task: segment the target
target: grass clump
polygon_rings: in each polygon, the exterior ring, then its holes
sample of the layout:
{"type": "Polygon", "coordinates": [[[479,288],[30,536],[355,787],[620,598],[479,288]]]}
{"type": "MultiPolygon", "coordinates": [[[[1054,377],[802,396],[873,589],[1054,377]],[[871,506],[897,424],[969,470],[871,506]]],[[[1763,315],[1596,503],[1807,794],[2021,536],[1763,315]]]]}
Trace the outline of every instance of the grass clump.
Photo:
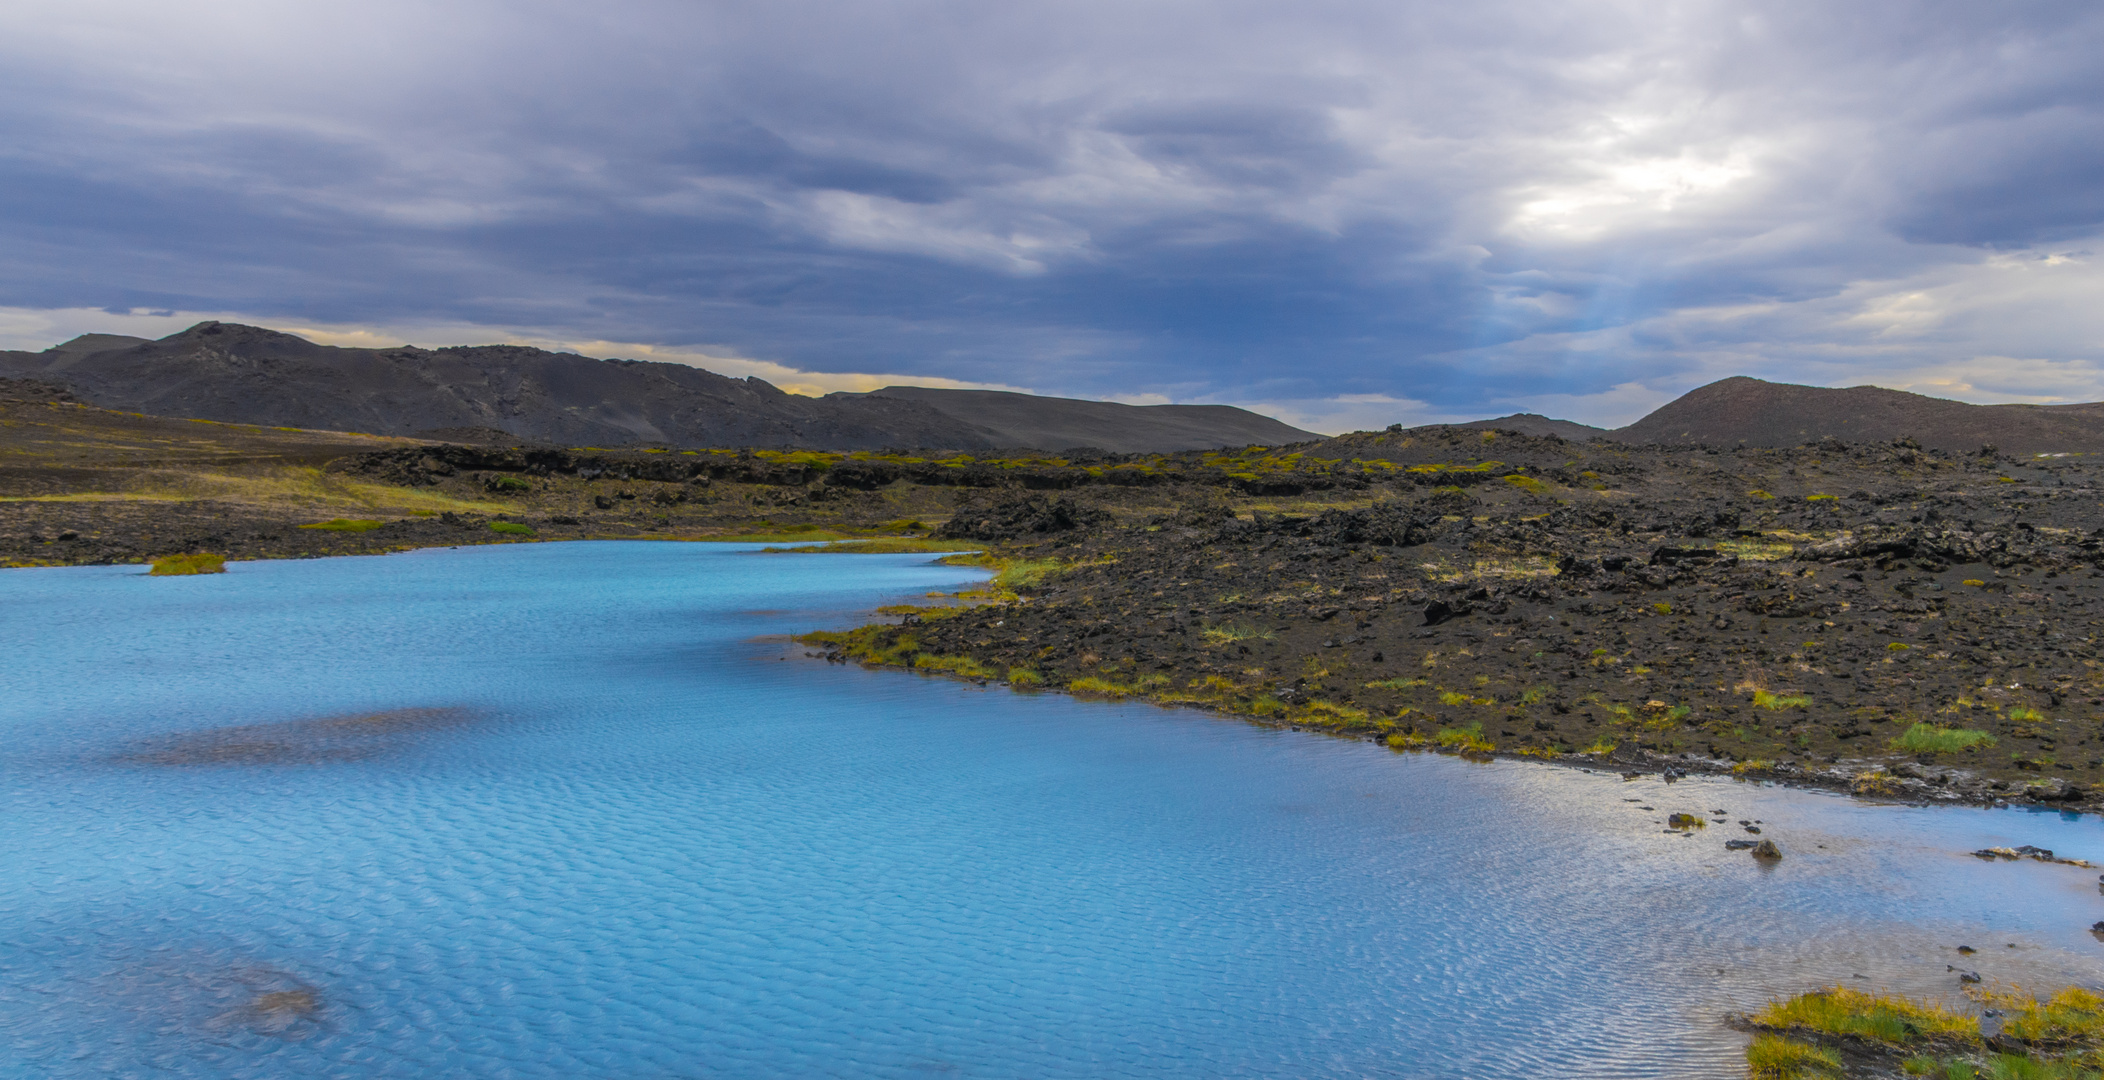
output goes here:
{"type": "Polygon", "coordinates": [[[1464,728],[1443,728],[1438,731],[1434,740],[1439,747],[1456,750],[1462,753],[1488,754],[1495,750],[1495,745],[1484,737],[1481,723],[1476,723],[1464,728]]]}
{"type": "Polygon", "coordinates": [[[518,523],[502,521],[494,521],[489,523],[488,528],[492,531],[507,535],[534,536],[536,532],[531,527],[518,523]]]}
{"type": "Polygon", "coordinates": [[[386,523],[378,520],[335,518],[327,521],[297,526],[302,529],[354,533],[366,532],[381,528],[386,523]]]}
{"type": "Polygon", "coordinates": [[[1078,695],[1088,695],[1115,698],[1127,697],[1138,691],[1136,687],[1093,676],[1088,676],[1070,682],[1067,688],[1069,692],[1078,695]]]}
{"type": "Polygon", "coordinates": [[[206,553],[168,555],[152,561],[150,576],[183,576],[224,573],[226,560],[222,555],[206,553]]]}
{"type": "Polygon", "coordinates": [[[1775,711],[1810,706],[1811,698],[1807,695],[1779,695],[1766,690],[1754,690],[1753,703],[1757,708],[1775,711]]]}
{"type": "Polygon", "coordinates": [[[969,678],[993,679],[999,677],[1000,672],[968,656],[924,654],[915,657],[913,667],[920,670],[943,672],[969,678]]]}
{"type": "Polygon", "coordinates": [[[1756,1038],[1746,1051],[1749,1077],[1753,1080],[1802,1080],[1813,1077],[1838,1077],[1842,1075],[1841,1061],[1832,1051],[1771,1035],[1763,1035],[1756,1038]]]}
{"type": "Polygon", "coordinates": [[[1030,687],[1042,686],[1045,680],[1039,672],[1033,669],[1022,667],[1009,667],[1007,674],[1007,681],[1011,686],[1030,687]]]}
{"type": "Polygon", "coordinates": [[[1243,623],[1225,623],[1203,629],[1203,636],[1208,642],[1219,644],[1230,644],[1246,640],[1273,640],[1276,635],[1274,631],[1266,630],[1243,623]]]}
{"type": "Polygon", "coordinates": [[[1993,746],[1997,739],[1986,731],[1943,727],[1921,721],[1913,725],[1905,732],[1888,743],[1892,749],[1910,753],[1953,753],[1979,746],[1993,746]]]}
{"type": "Polygon", "coordinates": [[[1370,689],[1383,689],[1396,690],[1409,689],[1425,685],[1428,680],[1421,678],[1412,678],[1397,677],[1365,683],[1363,688],[1370,689]]]}
{"type": "Polygon", "coordinates": [[[1839,985],[1768,1004],[1750,1017],[1755,1024],[1772,1028],[1799,1028],[1827,1036],[1851,1036],[1901,1047],[1930,1038],[1973,1039],[1979,1031],[1975,1018],[1935,1005],[1920,1004],[1894,995],[1876,994],[1839,985]]]}
{"type": "Polygon", "coordinates": [[[1540,495],[1549,493],[1550,489],[1548,485],[1535,478],[1517,474],[1513,474],[1500,478],[1506,483],[1514,487],[1532,494],[1540,495]]]}

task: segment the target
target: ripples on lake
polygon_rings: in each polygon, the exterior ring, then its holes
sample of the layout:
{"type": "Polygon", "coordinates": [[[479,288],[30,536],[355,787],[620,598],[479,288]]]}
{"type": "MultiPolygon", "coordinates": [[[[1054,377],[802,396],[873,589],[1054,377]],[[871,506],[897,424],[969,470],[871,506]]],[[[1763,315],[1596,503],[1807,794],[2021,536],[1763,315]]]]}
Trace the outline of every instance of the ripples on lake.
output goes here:
{"type": "Polygon", "coordinates": [[[1137,706],[1095,704],[817,664],[758,636],[851,621],[853,612],[977,576],[915,556],[773,557],[715,545],[528,545],[234,566],[223,576],[151,580],[129,566],[0,573],[5,848],[0,867],[0,1075],[32,1077],[1373,1076],[1729,1076],[1742,1043],[1718,1022],[1724,1011],[1837,979],[1956,995],[1950,963],[2026,984],[2104,979],[2088,924],[2104,916],[2094,871],[1969,859],[1977,846],[2031,843],[2098,860],[2097,823],[2016,811],[1916,810],[1710,780],[1671,785],[1524,764],[1477,765],[1137,706]],[[1789,856],[1772,869],[1722,848],[1736,824],[1683,838],[1659,824],[1670,811],[1760,820],[1789,856]]]}

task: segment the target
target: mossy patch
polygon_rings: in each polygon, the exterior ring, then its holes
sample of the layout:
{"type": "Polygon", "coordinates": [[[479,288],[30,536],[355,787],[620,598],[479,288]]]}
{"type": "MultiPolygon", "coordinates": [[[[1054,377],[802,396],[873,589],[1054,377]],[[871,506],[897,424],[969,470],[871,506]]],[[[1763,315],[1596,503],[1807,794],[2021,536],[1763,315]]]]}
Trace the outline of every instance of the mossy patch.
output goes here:
{"type": "Polygon", "coordinates": [[[301,525],[300,529],[354,533],[369,532],[383,527],[386,523],[380,520],[335,518],[327,521],[301,525]]]}
{"type": "Polygon", "coordinates": [[[1910,753],[1954,753],[1982,746],[1992,747],[1997,741],[1988,731],[1943,727],[1928,723],[1916,723],[1901,735],[1891,740],[1889,744],[1892,749],[1910,753]]]}
{"type": "Polygon", "coordinates": [[[224,573],[226,560],[222,555],[207,553],[195,553],[164,556],[156,559],[151,563],[150,576],[185,576],[224,573]]]}
{"type": "Polygon", "coordinates": [[[519,523],[500,521],[489,522],[488,527],[491,531],[506,535],[527,536],[536,536],[535,530],[528,526],[519,523]]]}

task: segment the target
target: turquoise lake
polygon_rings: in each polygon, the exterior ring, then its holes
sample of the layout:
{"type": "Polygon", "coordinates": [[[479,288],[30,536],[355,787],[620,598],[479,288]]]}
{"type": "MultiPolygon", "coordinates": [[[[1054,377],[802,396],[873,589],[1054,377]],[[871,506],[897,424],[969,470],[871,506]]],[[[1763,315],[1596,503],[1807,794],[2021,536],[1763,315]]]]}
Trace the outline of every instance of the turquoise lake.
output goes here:
{"type": "Polygon", "coordinates": [[[420,551],[385,557],[233,564],[224,576],[152,580],[137,566],[0,572],[0,824],[0,1077],[230,1077],[1687,1077],[1740,1075],[1741,1039],[1721,1023],[1725,1012],[1833,981],[1957,997],[1952,964],[2026,986],[2104,983],[2098,871],[1970,858],[1972,848],[2029,843],[2104,862],[2099,822],[2046,812],[1887,806],[1717,779],[1664,783],[1527,763],[1482,765],[1139,705],[1088,702],[815,662],[781,635],[853,624],[869,609],[978,578],[919,556],[779,556],[721,544],[569,543],[420,551]],[[1759,820],[1788,856],[1771,868],[1722,847],[1737,823],[1680,836],[1661,826],[1670,811],[1759,820]]]}

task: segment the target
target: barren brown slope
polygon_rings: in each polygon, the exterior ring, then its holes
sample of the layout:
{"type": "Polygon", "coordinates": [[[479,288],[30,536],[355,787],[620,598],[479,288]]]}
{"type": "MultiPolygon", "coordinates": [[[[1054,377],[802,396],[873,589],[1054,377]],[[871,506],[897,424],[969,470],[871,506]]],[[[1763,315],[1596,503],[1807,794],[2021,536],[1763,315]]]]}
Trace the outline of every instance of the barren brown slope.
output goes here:
{"type": "Polygon", "coordinates": [[[1050,450],[1089,447],[1117,453],[1160,453],[1257,445],[1272,446],[1318,439],[1322,436],[1247,410],[1225,405],[1167,405],[1137,406],[1112,402],[1050,397],[1009,392],[900,386],[883,388],[864,395],[837,394],[832,397],[890,398],[924,403],[960,420],[994,432],[1004,446],[1050,450]]]}
{"type": "Polygon", "coordinates": [[[2104,403],[2064,405],[1976,405],[1872,386],[1839,389],[1776,383],[1745,377],[1733,377],[1700,387],[1610,436],[1625,442],[1690,445],[1779,447],[1800,445],[1831,437],[1852,442],[1886,442],[1908,436],[1933,449],[1964,453],[1988,444],[2013,453],[2104,452],[2104,403]]]}

